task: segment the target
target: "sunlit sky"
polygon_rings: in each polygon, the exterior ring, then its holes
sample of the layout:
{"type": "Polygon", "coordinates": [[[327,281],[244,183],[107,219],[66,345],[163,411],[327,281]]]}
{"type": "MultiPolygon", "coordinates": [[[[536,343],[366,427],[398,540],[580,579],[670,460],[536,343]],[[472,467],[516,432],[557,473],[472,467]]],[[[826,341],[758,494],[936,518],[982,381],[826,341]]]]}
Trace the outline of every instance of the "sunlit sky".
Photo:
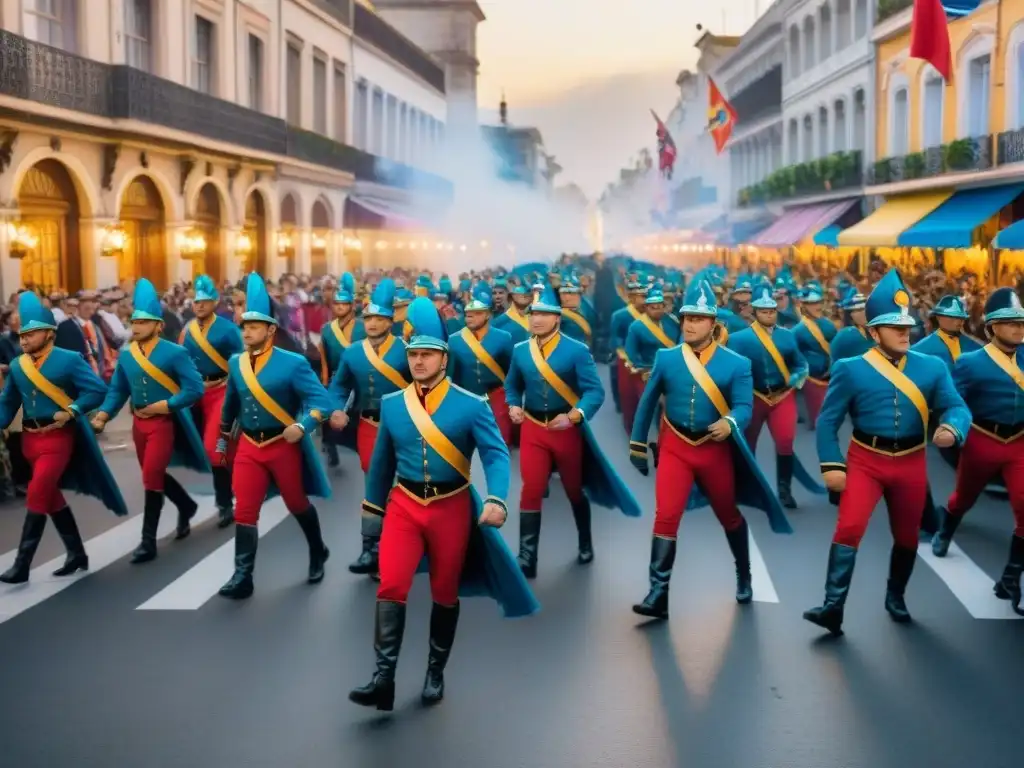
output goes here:
{"type": "MultiPolygon", "coordinates": [[[[599,195],[603,188],[642,146],[654,146],[654,129],[649,107],[666,114],[676,101],[675,78],[680,69],[696,64],[696,23],[718,34],[741,34],[755,18],[758,0],[478,0],[488,19],[478,27],[478,57],[481,62],[478,99],[482,122],[493,122],[503,89],[509,102],[510,122],[517,125],[533,125],[542,131],[548,153],[554,154],[564,169],[558,183],[576,182],[591,196],[599,195]]],[[[770,0],[759,0],[760,11],[768,7],[770,0]]]]}

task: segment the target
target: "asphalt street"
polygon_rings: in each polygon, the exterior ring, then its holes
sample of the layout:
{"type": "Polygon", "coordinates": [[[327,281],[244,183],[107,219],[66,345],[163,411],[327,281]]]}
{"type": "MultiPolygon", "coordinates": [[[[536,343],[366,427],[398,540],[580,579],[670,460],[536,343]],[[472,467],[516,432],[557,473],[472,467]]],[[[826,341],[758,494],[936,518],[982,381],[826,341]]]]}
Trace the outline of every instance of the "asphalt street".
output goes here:
{"type": "MultiPolygon", "coordinates": [[[[442,705],[424,710],[418,700],[426,661],[430,600],[425,577],[414,588],[398,679],[396,711],[385,717],[347,702],[347,692],[371,674],[374,584],[344,568],[357,551],[362,478],[354,455],[344,456],[331,499],[318,502],[332,556],[322,585],[305,585],[306,547],[299,529],[276,503],[265,508],[253,599],[235,604],[214,594],[231,573],[231,531],[215,529],[211,495],[202,497],[202,522],[184,542],[162,541],[158,561],[131,567],[126,557],[137,542],[140,519],[119,520],[88,499],[71,499],[93,563],[89,574],[68,581],[49,577],[64,551],[50,526],[27,586],[0,585],[0,765],[13,768],[320,768],[462,768],[904,768],[908,766],[1014,768],[1021,764],[1020,692],[1024,675],[1024,624],[990,593],[1004,563],[1012,521],[1006,501],[987,497],[969,514],[946,561],[920,557],[906,597],[915,623],[894,625],[882,608],[890,542],[884,510],[879,508],[861,550],[847,611],[845,638],[831,640],[801,619],[802,610],[820,603],[835,508],[797,487],[792,536],[773,535],[760,511],[745,510],[752,530],[755,602],[741,607],[734,602],[733,566],[724,536],[710,511],[691,512],[683,521],[668,623],[645,624],[629,608],[644,595],[653,510],[653,478],[642,478],[628,464],[626,438],[609,399],[593,424],[605,447],[647,511],[640,521],[595,508],[595,562],[577,566],[572,515],[557,480],[545,508],[536,593],[543,607],[536,617],[506,622],[489,600],[465,600],[442,705]]],[[[142,510],[140,475],[130,450],[112,450],[108,455],[131,509],[142,510]]],[[[24,509],[16,504],[0,508],[0,570],[12,562],[24,509]]],[[[930,466],[937,500],[946,498],[954,477],[936,454],[930,466]]],[[[797,452],[816,467],[812,435],[801,426],[797,452]]],[[[774,476],[770,438],[764,433],[757,453],[774,476]]],[[[504,534],[515,549],[519,530],[513,513],[504,534]]],[[[182,478],[198,490],[209,484],[199,475],[182,478]]],[[[165,531],[174,523],[168,506],[165,531]]]]}

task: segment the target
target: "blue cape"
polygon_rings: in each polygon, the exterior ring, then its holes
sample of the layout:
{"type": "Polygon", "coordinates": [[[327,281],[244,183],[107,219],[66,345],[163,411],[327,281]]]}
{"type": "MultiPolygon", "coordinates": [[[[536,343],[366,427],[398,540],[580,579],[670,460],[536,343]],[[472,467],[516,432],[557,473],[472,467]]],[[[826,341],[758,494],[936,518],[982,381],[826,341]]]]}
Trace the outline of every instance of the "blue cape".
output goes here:
{"type": "Polygon", "coordinates": [[[191,409],[183,409],[173,413],[174,437],[174,443],[170,466],[181,466],[204,473],[210,473],[211,469],[201,436],[192,417],[191,409]]]}
{"type": "Polygon", "coordinates": [[[72,461],[70,461],[60,479],[60,488],[66,490],[90,496],[99,500],[117,516],[128,516],[128,510],[119,488],[103,456],[94,432],[87,419],[80,417],[74,420],[75,442],[72,461]]]}
{"type": "Polygon", "coordinates": [[[614,469],[603,452],[588,423],[584,422],[578,426],[583,432],[583,483],[585,493],[593,504],[609,508],[618,508],[626,517],[642,517],[641,507],[630,490],[614,469]]]}

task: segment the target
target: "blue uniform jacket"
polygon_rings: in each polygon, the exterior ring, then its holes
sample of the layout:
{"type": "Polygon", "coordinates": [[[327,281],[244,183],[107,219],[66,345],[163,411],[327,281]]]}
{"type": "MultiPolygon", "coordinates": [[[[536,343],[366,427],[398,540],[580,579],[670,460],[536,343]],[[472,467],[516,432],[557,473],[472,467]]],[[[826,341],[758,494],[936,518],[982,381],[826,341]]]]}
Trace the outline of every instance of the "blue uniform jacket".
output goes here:
{"type": "MultiPolygon", "coordinates": [[[[953,368],[953,377],[956,388],[975,419],[1011,426],[1024,423],[1024,389],[1004,372],[990,356],[985,347],[961,355],[953,368]]],[[[1006,358],[1017,371],[1024,371],[1021,356],[1019,352],[1011,358],[1006,358]]],[[[995,354],[1007,356],[992,344],[988,345],[995,354]]],[[[997,438],[1004,440],[1011,435],[1002,434],[997,438]]]]}
{"type": "Polygon", "coordinates": [[[788,329],[794,328],[801,320],[800,314],[791,302],[786,308],[780,308],[778,311],[778,324],[782,327],[788,329]]]}
{"type": "Polygon", "coordinates": [[[783,376],[775,362],[751,327],[730,335],[728,343],[728,348],[747,358],[751,363],[754,390],[761,392],[786,387],[795,387],[799,380],[807,374],[809,365],[798,347],[793,331],[776,326],[771,332],[771,338],[790,371],[790,381],[784,381],[783,376]]]}
{"type": "MultiPolygon", "coordinates": [[[[357,415],[365,411],[379,411],[382,397],[399,390],[398,386],[374,367],[367,356],[368,339],[353,345],[344,352],[340,364],[331,381],[328,392],[332,401],[332,410],[346,409],[350,396],[353,397],[352,409],[357,415]]],[[[406,354],[406,343],[394,336],[387,338],[377,352],[381,359],[396,371],[407,383],[411,381],[406,354]]]]}
{"type": "Polygon", "coordinates": [[[529,323],[525,315],[516,310],[515,311],[516,318],[522,319],[522,323],[517,319],[513,318],[509,313],[513,311],[511,307],[506,312],[495,317],[492,321],[492,327],[506,331],[512,336],[513,344],[517,344],[530,338],[529,323]]]}
{"type": "Polygon", "coordinates": [[[617,353],[621,359],[626,359],[625,350],[625,345],[629,329],[634,320],[638,319],[642,313],[631,304],[627,304],[612,315],[611,322],[611,341],[617,353]]]}
{"type": "MultiPolygon", "coordinates": [[[[331,412],[331,400],[304,356],[271,346],[257,358],[254,368],[256,379],[267,395],[305,429],[305,435],[300,444],[303,458],[303,485],[308,496],[330,498],[331,488],[311,437],[314,430],[331,412]]],[[[240,363],[243,353],[230,359],[229,366],[230,370],[221,419],[223,432],[229,432],[236,421],[244,432],[257,433],[262,430],[278,430],[289,425],[282,424],[263,406],[246,384],[241,374],[240,363]]],[[[267,500],[279,494],[279,489],[272,483],[267,495],[267,500]]]]}
{"type": "Polygon", "coordinates": [[[184,346],[158,338],[146,358],[180,388],[175,395],[148,374],[135,359],[132,350],[138,345],[134,342],[121,349],[108,392],[99,410],[114,418],[130,398],[133,411],[165,400],[174,423],[174,445],[170,465],[187,467],[202,472],[211,471],[201,436],[193,420],[190,408],[204,395],[203,381],[191,356],[184,346]]]}
{"type": "Polygon", "coordinates": [[[722,323],[725,327],[727,331],[731,334],[747,329],[751,325],[742,316],[728,309],[719,308],[717,318],[718,322],[722,323]]]}
{"type": "MultiPolygon", "coordinates": [[[[838,431],[848,413],[855,429],[872,436],[893,439],[924,436],[927,430],[913,402],[877,371],[863,356],[839,361],[833,365],[832,375],[816,428],[817,449],[822,471],[845,468],[845,460],[839,444],[838,431]]],[[[955,387],[951,376],[942,361],[910,350],[900,363],[903,373],[915,383],[926,400],[930,411],[940,414],[941,423],[951,427],[957,435],[957,443],[961,445],[971,424],[971,414],[955,387]]]]}
{"type": "MultiPolygon", "coordinates": [[[[457,385],[478,396],[485,396],[491,391],[503,385],[503,381],[496,376],[476,355],[465,340],[464,335],[473,333],[467,327],[449,338],[449,359],[448,370],[451,377],[457,385]]],[[[506,375],[510,364],[514,346],[511,335],[502,329],[489,328],[480,343],[506,375]]]]}
{"type": "MultiPolygon", "coordinates": [[[[243,351],[244,346],[239,327],[229,320],[214,315],[205,327],[200,330],[214,350],[227,362],[233,355],[243,351]]],[[[198,320],[193,319],[183,329],[180,343],[188,352],[200,375],[203,379],[226,376],[227,372],[211,359],[193,337],[190,329],[194,323],[198,329],[198,320]]]]}
{"type": "MultiPolygon", "coordinates": [[[[127,516],[128,511],[118,486],[103,456],[86,415],[98,408],[107,392],[107,386],[77,352],[53,347],[46,356],[40,370],[44,377],[73,400],[69,408],[74,414],[75,443],[73,457],[60,479],[60,488],[90,496],[97,499],[118,516],[127,516]]],[[[22,369],[24,354],[12,360],[0,399],[0,429],[7,429],[20,408],[26,420],[49,420],[62,409],[31,382],[22,369]]]]}
{"type": "Polygon", "coordinates": [[[833,365],[839,360],[850,358],[859,357],[877,345],[865,329],[850,325],[842,328],[837,332],[831,344],[831,361],[833,365]]]}
{"type": "MultiPolygon", "coordinates": [[[[619,509],[628,516],[638,517],[642,514],[639,505],[629,489],[615,471],[602,450],[588,423],[597,413],[604,401],[604,392],[594,360],[586,346],[561,334],[557,334],[545,347],[547,361],[553,370],[580,399],[575,405],[584,413],[584,419],[577,428],[581,429],[584,439],[584,488],[591,501],[599,505],[619,509]]],[[[509,405],[535,412],[567,411],[572,405],[555,392],[542,376],[533,362],[530,349],[533,340],[516,345],[505,384],[506,398],[509,405]]]]}
{"type": "MultiPolygon", "coordinates": [[[[456,483],[466,479],[425,441],[410,415],[403,391],[385,396],[381,402],[381,419],[370,467],[366,477],[366,496],[363,506],[363,534],[377,538],[386,522],[386,507],[389,494],[405,492],[392,486],[396,478],[427,483],[456,483]]],[[[426,396],[425,407],[440,432],[469,460],[477,452],[483,465],[489,500],[493,499],[505,504],[510,484],[510,458],[488,402],[445,379],[426,396]]],[[[475,525],[482,511],[482,503],[475,489],[471,489],[472,533],[460,584],[460,596],[488,595],[497,601],[508,618],[531,615],[540,608],[504,539],[495,528],[475,525]]],[[[425,561],[420,567],[421,571],[429,569],[425,561]]]]}
{"type": "Polygon", "coordinates": [[[342,326],[337,318],[324,325],[320,330],[321,338],[320,346],[321,354],[321,380],[324,386],[328,386],[334,373],[338,370],[344,352],[352,345],[360,341],[366,337],[363,322],[354,316],[349,317],[349,322],[342,326]]]}
{"type": "Polygon", "coordinates": [[[980,350],[983,346],[970,336],[963,334],[952,336],[941,330],[937,330],[911,346],[913,350],[920,353],[936,357],[944,362],[949,370],[953,371],[956,361],[946,342],[958,350],[957,359],[964,354],[980,350]]]}
{"type": "MultiPolygon", "coordinates": [[[[713,341],[699,356],[712,380],[716,383],[730,407],[729,415],[725,417],[732,424],[731,443],[738,504],[759,508],[767,514],[772,530],[778,533],[791,533],[792,529],[776,497],[745,440],[743,432],[748,425],[752,414],[753,390],[750,361],[713,341]]],[[[681,346],[657,351],[653,369],[638,406],[631,436],[631,442],[644,443],[660,397],[664,396],[665,416],[669,423],[692,432],[704,432],[722,416],[690,373],[683,356],[681,346]]],[[[706,498],[696,483],[687,502],[687,510],[709,505],[706,498]]]]}
{"type": "Polygon", "coordinates": [[[809,377],[820,381],[828,377],[831,364],[831,352],[825,350],[807,327],[807,323],[815,323],[829,346],[838,333],[834,324],[828,319],[823,317],[816,319],[804,317],[800,323],[792,329],[798,346],[808,365],[809,377]]]}
{"type": "Polygon", "coordinates": [[[587,345],[588,347],[592,345],[596,320],[596,313],[585,298],[577,310],[569,310],[563,307],[562,318],[560,328],[561,332],[570,337],[587,345]],[[579,320],[586,324],[585,328],[579,320]]]}
{"type": "MultiPolygon", "coordinates": [[[[636,320],[629,327],[625,343],[625,353],[628,360],[635,369],[642,370],[649,370],[653,367],[655,356],[658,351],[666,348],[663,342],[658,339],[642,320],[636,320]]],[[[681,330],[678,321],[673,322],[672,316],[666,313],[658,324],[675,346],[679,343],[681,330]]]]}

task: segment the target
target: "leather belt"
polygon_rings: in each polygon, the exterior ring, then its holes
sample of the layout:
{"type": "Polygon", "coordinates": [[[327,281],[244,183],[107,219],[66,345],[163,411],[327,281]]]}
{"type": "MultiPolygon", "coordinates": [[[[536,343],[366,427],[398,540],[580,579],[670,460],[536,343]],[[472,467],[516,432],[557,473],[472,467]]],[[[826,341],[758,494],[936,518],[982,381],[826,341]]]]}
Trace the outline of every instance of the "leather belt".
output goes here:
{"type": "Polygon", "coordinates": [[[564,408],[550,411],[536,411],[529,409],[524,409],[527,415],[532,419],[543,424],[547,424],[555,418],[560,415],[568,414],[571,409],[565,406],[564,408]]]}
{"type": "Polygon", "coordinates": [[[784,384],[773,387],[770,387],[762,389],[759,388],[755,390],[764,397],[772,397],[784,393],[790,389],[789,385],[784,384]]]}
{"type": "Polygon", "coordinates": [[[252,441],[258,445],[270,442],[280,438],[286,428],[280,426],[278,427],[272,427],[257,429],[250,429],[242,428],[242,433],[252,441]]]}
{"type": "Polygon", "coordinates": [[[707,429],[699,430],[694,430],[686,428],[670,420],[666,419],[666,420],[673,430],[683,437],[690,441],[695,442],[702,440],[708,436],[709,432],[707,429]]]}
{"type": "Polygon", "coordinates": [[[360,417],[376,423],[380,423],[380,415],[381,413],[379,409],[367,409],[360,412],[360,417]]]}
{"type": "Polygon", "coordinates": [[[468,487],[468,483],[464,480],[428,483],[422,480],[415,480],[404,478],[397,478],[397,484],[410,494],[419,499],[426,500],[449,495],[468,487]]]}
{"type": "Polygon", "coordinates": [[[1009,424],[1001,423],[989,420],[975,418],[972,424],[981,430],[997,437],[1006,439],[1013,438],[1024,432],[1024,423],[1009,424]]]}
{"type": "Polygon", "coordinates": [[[854,429],[853,438],[859,443],[876,451],[889,454],[905,453],[922,447],[926,441],[923,435],[912,435],[895,438],[876,436],[854,429]]]}
{"type": "Polygon", "coordinates": [[[221,373],[220,374],[210,375],[204,375],[203,378],[204,383],[211,384],[219,383],[227,379],[227,374],[221,373]]]}
{"type": "Polygon", "coordinates": [[[43,418],[39,419],[23,419],[22,424],[24,428],[32,430],[38,430],[47,428],[52,426],[56,423],[53,418],[43,418]]]}

